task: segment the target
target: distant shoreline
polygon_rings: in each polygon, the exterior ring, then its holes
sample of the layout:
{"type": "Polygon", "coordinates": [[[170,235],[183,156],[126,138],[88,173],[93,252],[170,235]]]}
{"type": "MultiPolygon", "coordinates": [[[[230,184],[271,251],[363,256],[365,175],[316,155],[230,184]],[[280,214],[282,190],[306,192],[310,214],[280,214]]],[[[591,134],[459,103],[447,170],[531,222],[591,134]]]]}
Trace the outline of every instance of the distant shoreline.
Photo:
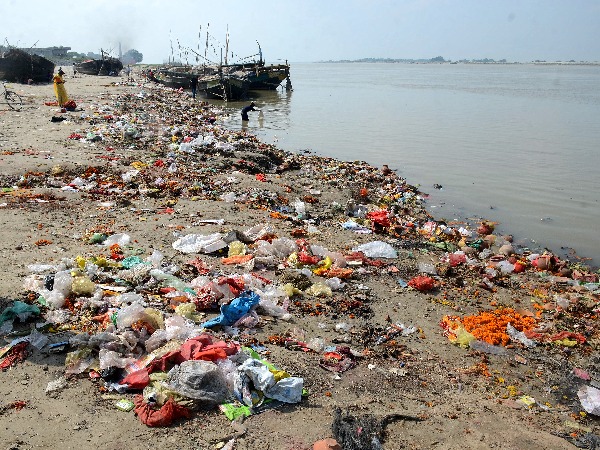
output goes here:
{"type": "Polygon", "coordinates": [[[366,58],[368,59],[348,60],[337,60],[315,61],[315,63],[375,63],[398,64],[435,64],[455,65],[459,64],[466,65],[547,65],[589,66],[599,66],[600,62],[594,61],[581,61],[577,62],[567,61],[541,61],[519,62],[495,61],[468,61],[464,60],[458,61],[443,61],[421,60],[402,60],[380,59],[376,59],[366,58]]]}

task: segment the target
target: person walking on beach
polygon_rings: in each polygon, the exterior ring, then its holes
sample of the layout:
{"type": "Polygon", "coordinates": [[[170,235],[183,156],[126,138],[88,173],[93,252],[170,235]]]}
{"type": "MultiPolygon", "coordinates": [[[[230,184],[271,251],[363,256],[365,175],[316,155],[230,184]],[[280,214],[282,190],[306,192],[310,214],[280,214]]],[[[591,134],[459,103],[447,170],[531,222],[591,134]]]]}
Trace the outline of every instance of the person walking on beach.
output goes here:
{"type": "Polygon", "coordinates": [[[192,96],[194,100],[196,98],[196,94],[198,83],[198,76],[194,75],[191,79],[190,84],[191,82],[191,86],[192,96]]]}
{"type": "Polygon", "coordinates": [[[257,111],[257,109],[255,107],[255,103],[253,102],[251,102],[249,106],[244,107],[241,111],[242,121],[249,121],[248,112],[251,111],[257,111]]]}
{"type": "Polygon", "coordinates": [[[76,76],[77,71],[76,68],[76,63],[73,63],[73,78],[77,77],[76,76]]]}
{"type": "Polygon", "coordinates": [[[64,86],[64,82],[63,75],[66,73],[59,67],[58,73],[53,78],[54,86],[54,90],[59,106],[61,107],[69,101],[68,96],[66,90],[64,86]]]}

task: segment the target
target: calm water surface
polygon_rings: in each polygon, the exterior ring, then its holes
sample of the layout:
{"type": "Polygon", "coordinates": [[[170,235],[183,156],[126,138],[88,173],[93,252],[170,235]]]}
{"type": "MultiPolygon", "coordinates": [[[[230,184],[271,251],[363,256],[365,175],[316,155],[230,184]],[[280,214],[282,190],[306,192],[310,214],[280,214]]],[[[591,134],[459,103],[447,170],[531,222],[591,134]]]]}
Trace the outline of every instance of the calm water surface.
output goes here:
{"type": "MultiPolygon", "coordinates": [[[[290,151],[310,150],[314,153],[346,160],[363,160],[377,166],[388,164],[410,183],[421,185],[421,190],[429,194],[428,206],[435,217],[453,220],[482,217],[499,222],[498,232],[513,234],[518,243],[534,249],[546,247],[562,255],[572,249],[595,265],[600,265],[600,157],[600,66],[520,65],[480,65],[330,64],[309,64],[292,64],[291,74],[294,92],[260,92],[253,98],[263,113],[252,112],[248,129],[264,140],[290,151]],[[441,190],[433,188],[434,184],[444,186],[441,190]]],[[[227,125],[232,128],[241,128],[240,116],[235,112],[227,125]]],[[[232,108],[240,108],[247,103],[228,103],[232,108]]]]}

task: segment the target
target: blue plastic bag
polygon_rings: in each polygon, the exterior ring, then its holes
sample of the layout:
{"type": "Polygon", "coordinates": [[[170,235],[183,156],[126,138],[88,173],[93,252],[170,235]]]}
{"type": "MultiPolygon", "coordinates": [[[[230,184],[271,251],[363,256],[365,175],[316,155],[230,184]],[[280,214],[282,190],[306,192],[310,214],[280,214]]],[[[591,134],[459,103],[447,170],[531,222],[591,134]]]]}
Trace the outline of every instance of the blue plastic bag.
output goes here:
{"type": "Polygon", "coordinates": [[[240,296],[235,298],[229,304],[221,305],[221,314],[218,316],[201,324],[205,328],[210,328],[217,325],[226,326],[232,325],[238,320],[245,315],[254,307],[259,304],[260,298],[256,293],[249,291],[245,291],[240,296]]]}

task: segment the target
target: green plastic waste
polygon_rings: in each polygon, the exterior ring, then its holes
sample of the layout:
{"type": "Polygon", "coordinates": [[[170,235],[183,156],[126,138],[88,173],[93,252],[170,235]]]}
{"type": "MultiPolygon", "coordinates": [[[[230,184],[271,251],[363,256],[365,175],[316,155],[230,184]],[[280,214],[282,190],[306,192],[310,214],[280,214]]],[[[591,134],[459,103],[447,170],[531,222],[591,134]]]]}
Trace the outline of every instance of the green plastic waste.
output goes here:
{"type": "Polygon", "coordinates": [[[26,303],[16,300],[12,307],[7,307],[0,315],[0,326],[6,321],[11,321],[18,317],[22,321],[27,320],[30,316],[35,315],[39,315],[40,311],[38,307],[34,305],[30,305],[26,303]]]}

